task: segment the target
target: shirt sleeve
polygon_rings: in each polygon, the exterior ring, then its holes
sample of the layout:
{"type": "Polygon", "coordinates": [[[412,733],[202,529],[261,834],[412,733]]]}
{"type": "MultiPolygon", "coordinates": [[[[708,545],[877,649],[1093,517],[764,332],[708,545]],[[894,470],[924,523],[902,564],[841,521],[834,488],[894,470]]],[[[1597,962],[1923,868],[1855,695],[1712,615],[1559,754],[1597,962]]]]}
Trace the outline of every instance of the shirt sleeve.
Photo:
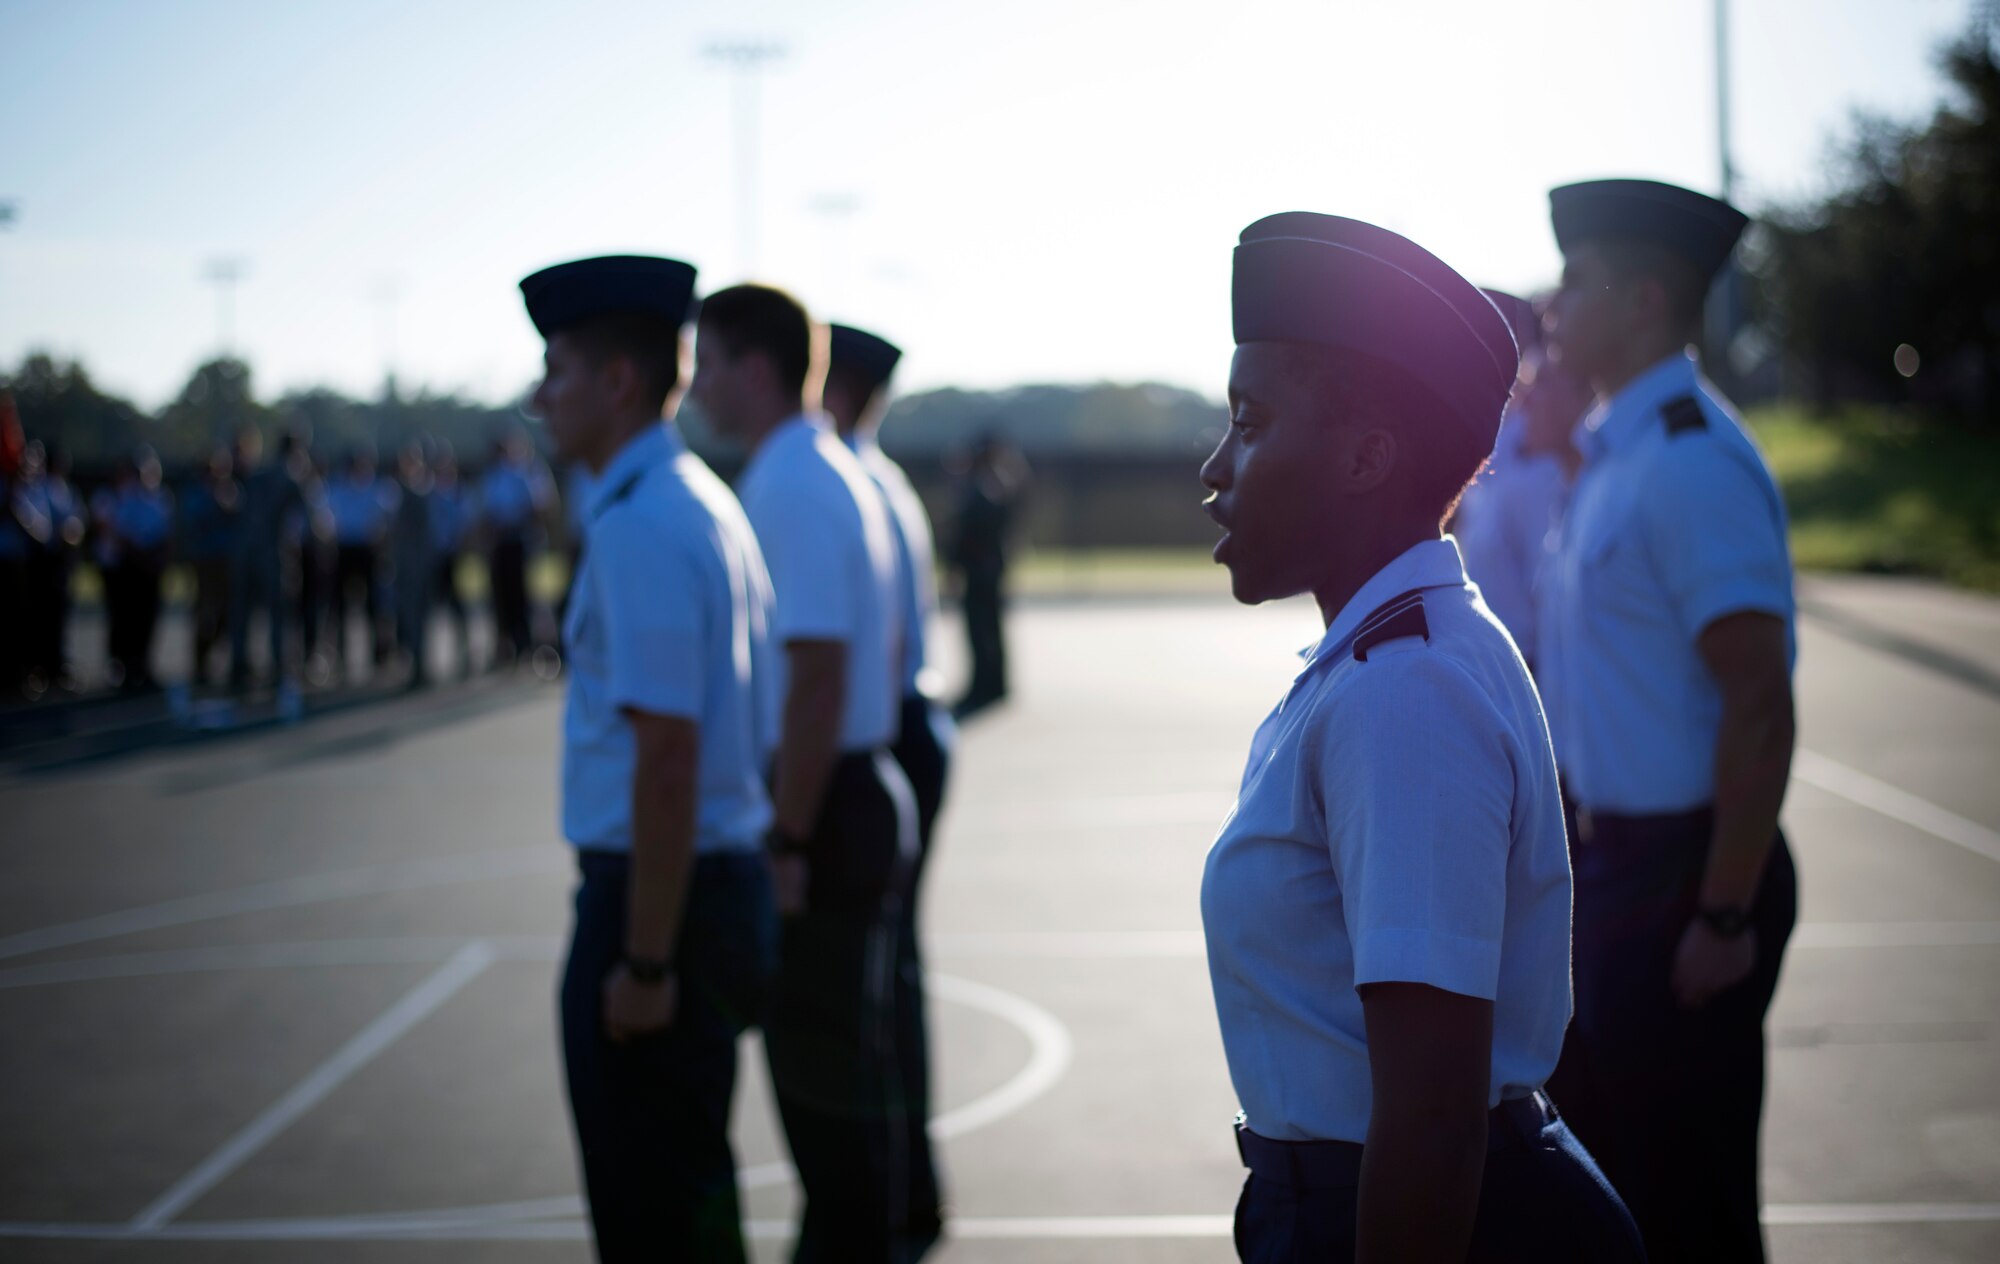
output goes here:
{"type": "Polygon", "coordinates": [[[1341,691],[1326,715],[1320,770],[1327,832],[1353,952],[1355,985],[1409,981],[1491,1001],[1498,994],[1515,774],[1502,720],[1464,671],[1413,641],[1408,648],[1381,647],[1341,691]]]}
{"type": "Polygon", "coordinates": [[[1669,441],[1645,515],[1646,544],[1681,631],[1691,643],[1714,620],[1733,613],[1755,611],[1785,617],[1791,609],[1791,572],[1782,516],[1776,507],[1775,494],[1749,460],[1725,449],[1719,439],[1685,435],[1669,441]]]}
{"type": "Polygon", "coordinates": [[[762,497],[753,521],[774,590],[773,633],[780,643],[796,640],[852,641],[857,638],[861,596],[849,581],[848,550],[860,546],[858,522],[850,523],[836,516],[843,507],[803,489],[796,494],[779,494],[762,497]]]}
{"type": "Polygon", "coordinates": [[[664,538],[663,530],[640,517],[613,513],[596,523],[589,543],[595,602],[603,619],[608,668],[608,701],[615,707],[696,720],[701,718],[706,617],[711,598],[698,553],[685,542],[664,538]]]}

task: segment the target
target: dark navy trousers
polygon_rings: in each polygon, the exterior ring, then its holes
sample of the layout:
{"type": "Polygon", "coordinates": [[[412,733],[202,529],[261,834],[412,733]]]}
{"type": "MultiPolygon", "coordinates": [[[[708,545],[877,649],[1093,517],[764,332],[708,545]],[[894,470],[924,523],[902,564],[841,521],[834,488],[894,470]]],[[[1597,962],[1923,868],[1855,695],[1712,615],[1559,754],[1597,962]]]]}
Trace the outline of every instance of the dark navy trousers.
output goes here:
{"type": "Polygon", "coordinates": [[[775,964],[776,924],[768,868],[761,852],[701,855],[695,863],[675,959],[679,993],[674,1020],[659,1033],[614,1045],[602,1032],[602,984],[624,953],[630,863],[623,854],[580,852],[582,879],[575,896],[575,926],[560,991],[562,1033],[570,1100],[598,1257],[608,1264],[629,1260],[742,1261],[745,1256],[728,1122],[737,1064],[737,1039],[759,1017],[775,964]]]}
{"type": "MultiPolygon", "coordinates": [[[[1497,1107],[1489,1119],[1489,1149],[1467,1261],[1473,1264],[1636,1264],[1646,1258],[1631,1217],[1590,1156],[1543,1097],[1537,1095],[1497,1107]]],[[[1250,1171],[1236,1209],[1234,1233],[1238,1256],[1248,1264],[1332,1264],[1354,1260],[1362,1145],[1343,1141],[1279,1142],[1239,1129],[1238,1146],[1250,1171]]]]}
{"type": "Polygon", "coordinates": [[[1759,1213],[1759,1136],[1766,1056],[1764,1023],[1796,916],[1796,874],[1783,834],[1776,838],[1750,915],[1758,953],[1751,976],[1696,1010],[1682,1008],[1670,991],[1671,970],[1679,940],[1695,915],[1714,817],[1704,809],[1670,816],[1613,816],[1578,812],[1572,830],[1575,1014],[1550,1093],[1630,1207],[1655,1263],[1762,1261],[1764,1252],[1759,1213]]]}
{"type": "Polygon", "coordinates": [[[835,766],[808,849],[809,875],[806,912],[782,919],[779,975],[765,1025],[765,1045],[781,1119],[803,1191],[803,1209],[793,1258],[797,1263],[890,1261],[904,1256],[909,1184],[909,1126],[897,1050],[897,944],[918,847],[915,807],[908,780],[888,750],[845,753],[835,766]]]}
{"type": "Polygon", "coordinates": [[[900,736],[891,751],[910,783],[917,815],[918,853],[912,870],[897,932],[895,995],[897,1057],[902,1089],[900,1110],[904,1119],[907,1151],[906,1239],[918,1249],[935,1241],[942,1231],[942,1196],[940,1179],[928,1132],[931,1100],[926,996],[918,934],[918,900],[923,872],[930,853],[935,821],[941,807],[956,728],[946,708],[921,694],[912,694],[902,701],[900,736]]]}

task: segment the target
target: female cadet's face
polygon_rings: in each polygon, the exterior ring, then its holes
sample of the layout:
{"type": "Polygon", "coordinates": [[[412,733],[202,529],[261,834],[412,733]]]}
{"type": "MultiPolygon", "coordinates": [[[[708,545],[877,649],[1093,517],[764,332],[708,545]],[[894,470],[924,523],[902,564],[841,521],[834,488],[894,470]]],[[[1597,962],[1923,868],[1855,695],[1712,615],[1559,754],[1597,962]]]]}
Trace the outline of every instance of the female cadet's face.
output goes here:
{"type": "Polygon", "coordinates": [[[1314,388],[1313,375],[1301,368],[1294,349],[1275,343],[1246,343],[1236,349],[1229,382],[1230,419],[1223,439],[1201,469],[1201,480],[1211,493],[1203,507],[1225,531],[1213,557],[1230,570],[1233,595],[1246,605],[1290,596],[1312,589],[1329,568],[1329,552],[1337,547],[1339,496],[1334,477],[1343,430],[1327,417],[1327,403],[1314,388]]]}

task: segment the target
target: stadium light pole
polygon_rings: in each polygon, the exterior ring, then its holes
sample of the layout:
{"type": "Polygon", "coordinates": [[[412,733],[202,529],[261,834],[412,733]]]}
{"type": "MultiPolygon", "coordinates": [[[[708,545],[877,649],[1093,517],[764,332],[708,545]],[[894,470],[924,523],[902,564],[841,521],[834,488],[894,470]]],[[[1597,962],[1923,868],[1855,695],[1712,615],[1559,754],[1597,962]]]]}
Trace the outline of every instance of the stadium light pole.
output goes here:
{"type": "Polygon", "coordinates": [[[734,77],[733,103],[737,186],[738,247],[738,269],[747,276],[757,267],[759,218],[758,183],[760,80],[762,68],[784,56],[785,48],[774,41],[741,39],[713,41],[704,48],[703,57],[728,69],[734,77]]]}
{"type": "Polygon", "coordinates": [[[248,267],[246,260],[235,257],[216,257],[207,263],[203,271],[203,278],[217,288],[217,341],[219,352],[224,355],[234,355],[233,328],[235,287],[247,273],[248,267]]]}
{"type": "MultiPolygon", "coordinates": [[[[1732,152],[1729,0],[1713,0],[1714,69],[1719,191],[1721,199],[1735,205],[1737,174],[1732,152]]],[[[1732,388],[1740,390],[1741,384],[1731,380],[1739,369],[1732,354],[1742,322],[1743,304],[1741,272],[1733,253],[1726,261],[1709,297],[1707,316],[1720,363],[1710,369],[1721,374],[1732,388]]]]}
{"type": "Polygon", "coordinates": [[[824,248],[826,259],[824,284],[827,292],[819,298],[821,303],[830,307],[847,299],[847,253],[846,226],[859,206],[859,199],[848,193],[828,193],[810,200],[806,207],[821,219],[826,227],[824,248]]]}

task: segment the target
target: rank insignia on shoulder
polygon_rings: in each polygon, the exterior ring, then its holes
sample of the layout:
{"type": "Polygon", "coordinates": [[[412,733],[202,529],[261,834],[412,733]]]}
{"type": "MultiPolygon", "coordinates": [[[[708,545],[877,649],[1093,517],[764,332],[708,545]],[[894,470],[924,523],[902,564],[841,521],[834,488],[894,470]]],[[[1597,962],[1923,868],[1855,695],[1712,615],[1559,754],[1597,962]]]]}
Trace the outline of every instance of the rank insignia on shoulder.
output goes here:
{"type": "Polygon", "coordinates": [[[1693,395],[1684,395],[1667,402],[1661,409],[1668,434],[1672,436],[1707,429],[1707,420],[1698,400],[1693,395]]]}
{"type": "Polygon", "coordinates": [[[1424,611],[1421,590],[1412,590],[1387,601],[1364,619],[1357,630],[1353,644],[1355,661],[1366,662],[1369,650],[1386,642],[1413,637],[1428,641],[1428,626],[1424,611]]]}

